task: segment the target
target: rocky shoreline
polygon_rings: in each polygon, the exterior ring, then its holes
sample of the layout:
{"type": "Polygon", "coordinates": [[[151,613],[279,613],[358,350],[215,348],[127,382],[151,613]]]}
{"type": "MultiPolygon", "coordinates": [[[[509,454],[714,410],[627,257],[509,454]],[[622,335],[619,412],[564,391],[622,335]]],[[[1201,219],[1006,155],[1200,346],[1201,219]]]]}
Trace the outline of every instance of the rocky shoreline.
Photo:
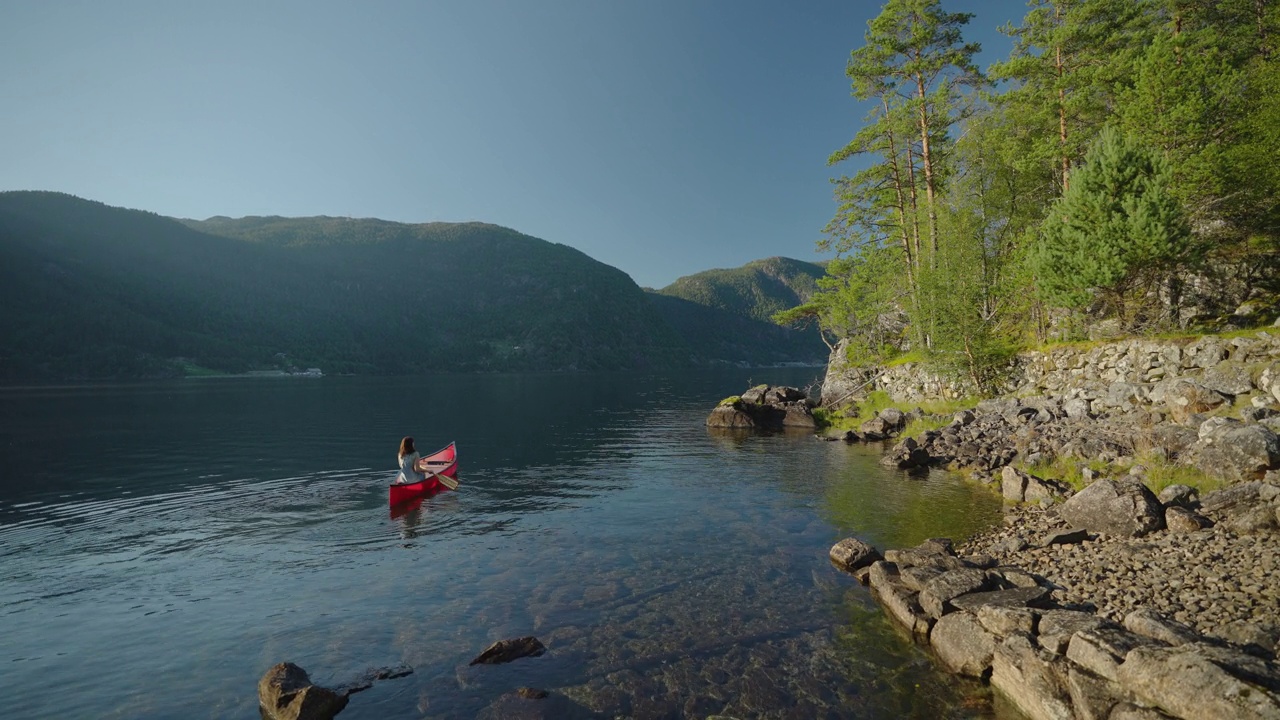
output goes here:
{"type": "MultiPolygon", "coordinates": [[[[831,560],[866,583],[888,614],[929,647],[943,668],[987,681],[1030,717],[1051,719],[1280,718],[1280,580],[1280,378],[1280,344],[1276,335],[1262,332],[1259,337],[1174,343],[1132,342],[1074,353],[1059,350],[1025,358],[1019,396],[988,400],[888,449],[884,464],[904,469],[946,467],[994,488],[1007,502],[1004,523],[954,546],[948,539],[932,539],[915,548],[879,552],[851,537],[832,547],[831,560]],[[1169,484],[1157,497],[1147,487],[1149,469],[1144,463],[1192,469],[1225,488],[1200,497],[1192,487],[1169,484]],[[1064,459],[1079,471],[1074,487],[1026,472],[1064,459]]],[[[896,437],[912,414],[891,410],[838,437],[850,442],[896,437]]],[[[929,386],[899,371],[892,381],[901,395],[929,386]]]]}

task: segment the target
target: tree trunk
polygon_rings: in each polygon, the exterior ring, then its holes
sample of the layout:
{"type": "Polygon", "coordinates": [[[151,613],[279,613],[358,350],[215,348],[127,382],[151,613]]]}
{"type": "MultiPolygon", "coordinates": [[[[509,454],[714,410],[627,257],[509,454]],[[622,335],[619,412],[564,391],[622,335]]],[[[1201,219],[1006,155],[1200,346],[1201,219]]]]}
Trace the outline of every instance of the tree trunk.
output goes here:
{"type": "Polygon", "coordinates": [[[916,81],[920,105],[918,122],[921,135],[922,162],[925,176],[927,209],[928,213],[931,251],[930,268],[935,267],[938,250],[938,240],[937,219],[935,203],[936,189],[929,142],[929,122],[923,76],[916,74],[916,81]]]}

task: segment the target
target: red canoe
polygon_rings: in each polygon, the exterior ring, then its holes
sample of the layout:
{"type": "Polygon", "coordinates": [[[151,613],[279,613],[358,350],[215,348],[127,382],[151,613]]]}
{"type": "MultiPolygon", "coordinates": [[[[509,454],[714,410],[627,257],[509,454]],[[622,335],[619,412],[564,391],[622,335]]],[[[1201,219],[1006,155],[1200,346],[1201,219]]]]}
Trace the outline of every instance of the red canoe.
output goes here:
{"type": "Polygon", "coordinates": [[[396,484],[389,485],[389,505],[395,505],[414,498],[422,496],[445,487],[431,472],[456,481],[458,466],[456,444],[451,442],[448,446],[434,453],[420,458],[415,464],[414,469],[428,474],[426,479],[417,483],[396,484]]]}

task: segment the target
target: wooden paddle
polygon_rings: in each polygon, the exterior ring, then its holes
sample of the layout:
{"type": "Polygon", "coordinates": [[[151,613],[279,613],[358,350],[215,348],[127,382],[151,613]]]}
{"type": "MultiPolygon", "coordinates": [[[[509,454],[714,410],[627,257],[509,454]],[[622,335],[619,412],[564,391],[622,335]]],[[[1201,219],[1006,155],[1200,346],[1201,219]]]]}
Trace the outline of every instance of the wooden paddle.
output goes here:
{"type": "Polygon", "coordinates": [[[435,477],[440,484],[451,490],[457,490],[459,483],[454,479],[427,469],[426,472],[435,477]]]}

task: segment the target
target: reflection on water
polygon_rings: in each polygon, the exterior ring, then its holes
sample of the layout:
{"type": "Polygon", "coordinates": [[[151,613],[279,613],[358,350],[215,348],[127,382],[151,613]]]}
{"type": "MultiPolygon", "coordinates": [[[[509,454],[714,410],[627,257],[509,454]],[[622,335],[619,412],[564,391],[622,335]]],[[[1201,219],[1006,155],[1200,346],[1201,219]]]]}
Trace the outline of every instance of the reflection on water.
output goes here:
{"type": "MultiPolygon", "coordinates": [[[[975,717],[994,713],[983,689],[935,673],[928,659],[887,623],[865,592],[825,559],[830,544],[851,533],[884,547],[972,531],[993,520],[999,507],[990,496],[940,473],[916,479],[879,467],[877,449],[818,442],[807,434],[710,434],[701,423],[713,403],[747,385],[738,372],[680,376],[497,376],[493,378],[182,383],[136,387],[0,393],[0,460],[13,471],[0,480],[0,550],[7,578],[0,591],[7,715],[119,717],[252,717],[256,679],[281,659],[299,663],[320,683],[343,684],[372,667],[408,663],[416,672],[354,696],[343,718],[510,717],[528,701],[505,696],[519,685],[547,688],[547,712],[559,717],[975,717]],[[459,443],[463,485],[391,510],[385,505],[396,443],[405,434],[459,443]],[[550,649],[544,657],[493,667],[466,664],[492,640],[535,633],[550,649]],[[51,452],[49,436],[76,439],[77,453],[51,452]],[[430,412],[403,400],[431,396],[430,412]]],[[[814,371],[777,372],[774,382],[808,383],[814,371]]]]}

